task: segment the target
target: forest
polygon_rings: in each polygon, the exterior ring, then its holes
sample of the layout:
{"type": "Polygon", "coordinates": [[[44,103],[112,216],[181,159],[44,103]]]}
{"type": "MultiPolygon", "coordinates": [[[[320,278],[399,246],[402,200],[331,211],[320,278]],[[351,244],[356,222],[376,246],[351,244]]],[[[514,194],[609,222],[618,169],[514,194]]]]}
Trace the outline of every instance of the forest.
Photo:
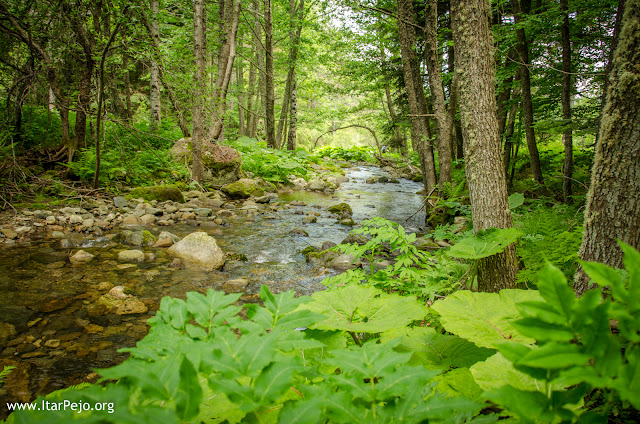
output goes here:
{"type": "Polygon", "coordinates": [[[640,415],[640,0],[101,0],[0,0],[0,420],[10,423],[52,422],[141,423],[637,423],[640,415]]]}

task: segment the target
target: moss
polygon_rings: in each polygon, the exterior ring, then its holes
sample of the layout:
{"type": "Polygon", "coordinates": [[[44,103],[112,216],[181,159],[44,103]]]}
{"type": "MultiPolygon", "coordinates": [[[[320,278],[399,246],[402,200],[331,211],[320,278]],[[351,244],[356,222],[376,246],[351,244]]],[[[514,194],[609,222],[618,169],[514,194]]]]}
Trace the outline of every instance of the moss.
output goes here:
{"type": "Polygon", "coordinates": [[[232,199],[245,199],[251,196],[260,196],[264,195],[264,189],[258,185],[259,184],[255,181],[247,179],[241,179],[241,180],[225,185],[221,187],[221,191],[228,195],[232,199]]]}
{"type": "Polygon", "coordinates": [[[299,253],[301,253],[306,256],[311,253],[313,253],[317,252],[316,248],[312,246],[308,246],[299,253]]]}
{"type": "Polygon", "coordinates": [[[328,208],[328,211],[339,215],[344,215],[346,214],[350,216],[352,215],[352,208],[346,203],[339,203],[339,204],[332,206],[328,208]]]}
{"type": "Polygon", "coordinates": [[[139,187],[135,188],[130,192],[131,198],[142,198],[147,201],[151,201],[155,200],[160,201],[173,201],[182,203],[186,202],[180,190],[177,185],[157,185],[159,186],[139,187]]]}

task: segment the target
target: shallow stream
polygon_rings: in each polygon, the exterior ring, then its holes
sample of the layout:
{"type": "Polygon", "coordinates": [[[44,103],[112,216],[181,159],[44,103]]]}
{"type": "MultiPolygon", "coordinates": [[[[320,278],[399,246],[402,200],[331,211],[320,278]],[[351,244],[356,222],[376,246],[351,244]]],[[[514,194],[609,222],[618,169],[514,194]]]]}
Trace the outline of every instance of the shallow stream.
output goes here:
{"type": "Polygon", "coordinates": [[[351,205],[356,223],[376,215],[398,222],[410,231],[417,231],[424,220],[421,195],[415,194],[422,189],[422,184],[406,180],[395,183],[366,184],[367,177],[388,175],[376,167],[361,167],[347,170],[348,181],[332,194],[304,191],[283,194],[271,203],[282,205],[276,210],[254,215],[238,214],[228,218],[228,225],[195,227],[182,224],[169,227],[151,227],[153,234],[166,230],[180,237],[197,230],[206,231],[215,238],[223,251],[244,255],[247,260],[229,260],[222,271],[204,272],[192,271],[171,267],[172,258],[161,248],[141,248],[155,256],[154,260],[138,264],[122,264],[117,261],[118,252],[128,247],[114,243],[107,237],[88,239],[80,248],[96,256],[89,264],[72,265],[69,261],[70,249],[62,249],[58,239],[44,238],[0,249],[0,323],[10,323],[16,330],[0,353],[0,370],[4,364],[16,366],[0,392],[0,402],[30,401],[38,394],[97,378],[92,369],[112,366],[127,357],[117,349],[134,345],[148,330],[146,320],[153,314],[163,296],[183,297],[187,291],[203,291],[209,288],[220,289],[227,280],[242,278],[250,281],[242,300],[255,303],[261,284],[268,284],[274,293],[292,289],[298,294],[310,294],[323,288],[321,280],[335,272],[308,264],[300,251],[310,245],[318,247],[325,241],[340,243],[353,228],[335,223],[336,219],[326,208],[344,201],[351,205]],[[150,312],[136,315],[105,314],[92,301],[118,284],[124,286],[148,307],[150,312]],[[302,218],[310,214],[317,215],[317,223],[303,224],[302,218]],[[303,228],[309,237],[291,233],[294,228],[303,228]]]}

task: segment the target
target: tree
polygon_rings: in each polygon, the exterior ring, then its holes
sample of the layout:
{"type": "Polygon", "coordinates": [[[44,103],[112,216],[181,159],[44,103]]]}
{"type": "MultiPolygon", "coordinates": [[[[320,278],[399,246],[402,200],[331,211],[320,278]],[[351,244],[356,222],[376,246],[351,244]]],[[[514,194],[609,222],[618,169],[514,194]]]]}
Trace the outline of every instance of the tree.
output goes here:
{"type": "MultiPolygon", "coordinates": [[[[640,70],[637,65],[640,61],[640,0],[627,0],[618,43],[613,56],[605,105],[603,110],[591,179],[591,183],[587,196],[584,225],[585,230],[579,257],[584,261],[598,261],[617,268],[622,268],[622,252],[617,244],[617,240],[621,240],[637,249],[640,248],[640,70]]],[[[574,280],[574,289],[579,295],[588,289],[589,281],[583,270],[579,267],[574,280]]]]}
{"type": "Polygon", "coordinates": [[[207,55],[206,32],[206,15],[205,0],[195,0],[194,5],[194,54],[195,58],[194,89],[193,128],[192,151],[192,178],[198,182],[202,182],[203,176],[202,153],[202,146],[205,140],[206,134],[207,111],[206,110],[207,97],[206,92],[206,69],[207,65],[206,60],[207,55]]]}
{"type": "MultiPolygon", "coordinates": [[[[151,131],[155,131],[161,122],[161,106],[160,87],[159,64],[155,58],[152,58],[150,65],[150,95],[149,99],[150,103],[150,127],[151,131]]],[[[160,35],[158,19],[159,7],[159,0],[151,0],[151,17],[149,26],[151,38],[153,39],[154,45],[159,45],[160,41],[160,35]]]]}
{"type": "Polygon", "coordinates": [[[431,96],[436,122],[438,141],[439,165],[440,168],[439,179],[440,188],[446,182],[451,182],[451,126],[445,104],[444,90],[441,75],[441,63],[440,65],[437,43],[437,0],[431,0],[426,4],[425,41],[426,48],[425,59],[429,77],[431,96]]]}
{"type": "Polygon", "coordinates": [[[571,117],[571,94],[572,90],[571,75],[571,44],[569,18],[569,4],[568,0],[560,0],[560,7],[562,15],[561,35],[562,39],[562,114],[566,126],[562,136],[565,153],[565,158],[563,172],[563,196],[565,203],[570,203],[572,192],[573,164],[573,143],[571,117]]]}
{"type": "Polygon", "coordinates": [[[530,8],[530,0],[512,0],[512,4],[515,14],[515,19],[516,25],[520,25],[517,29],[517,47],[520,65],[520,76],[525,133],[530,157],[530,162],[534,178],[537,182],[542,183],[543,179],[538,150],[537,147],[534,127],[533,108],[533,104],[531,92],[531,83],[530,70],[531,62],[529,59],[529,46],[524,28],[522,25],[524,13],[528,12],[530,8]],[[522,6],[527,1],[526,8],[522,6]]]}
{"type": "MultiPolygon", "coordinates": [[[[495,63],[493,55],[493,41],[489,26],[489,3],[485,0],[454,0],[452,4],[452,27],[455,50],[455,65],[459,94],[459,103],[462,125],[466,170],[475,232],[491,228],[507,228],[513,226],[507,199],[507,190],[504,169],[501,158],[500,139],[496,112],[495,77],[495,63]]],[[[515,248],[512,244],[502,253],[480,260],[478,266],[478,290],[483,291],[496,292],[501,289],[514,287],[517,265],[515,248]]]]}
{"type": "Polygon", "coordinates": [[[266,130],[266,140],[268,147],[276,148],[275,119],[275,105],[274,80],[273,57],[273,32],[272,9],[272,4],[271,0],[264,0],[264,15],[265,23],[264,25],[265,39],[264,47],[265,51],[265,91],[264,96],[265,100],[266,130]]]}
{"type": "Polygon", "coordinates": [[[419,154],[426,192],[430,193],[437,183],[432,149],[428,140],[426,114],[426,105],[422,80],[419,70],[415,48],[415,31],[413,26],[414,18],[414,11],[411,0],[398,0],[398,29],[404,80],[409,106],[411,126],[411,138],[413,147],[419,154]]]}

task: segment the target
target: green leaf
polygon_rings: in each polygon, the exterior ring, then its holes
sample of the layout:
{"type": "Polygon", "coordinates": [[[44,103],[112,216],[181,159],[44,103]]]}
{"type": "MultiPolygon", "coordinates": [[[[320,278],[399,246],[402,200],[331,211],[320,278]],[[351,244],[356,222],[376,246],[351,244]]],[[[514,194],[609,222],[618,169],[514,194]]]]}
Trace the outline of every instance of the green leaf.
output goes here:
{"type": "Polygon", "coordinates": [[[496,348],[506,340],[512,340],[527,344],[534,344],[534,339],[525,336],[519,332],[512,323],[521,317],[516,306],[518,302],[539,300],[540,296],[537,291],[529,290],[514,290],[506,289],[498,293],[476,293],[468,291],[459,291],[442,300],[438,300],[431,307],[440,314],[442,323],[446,330],[470,341],[481,347],[496,348]]]}
{"type": "Polygon", "coordinates": [[[551,306],[565,317],[566,322],[570,322],[572,315],[572,310],[576,300],[574,291],[570,288],[564,275],[557,267],[548,264],[542,271],[538,283],[538,288],[542,297],[543,297],[547,304],[551,306]]]}
{"type": "Polygon", "coordinates": [[[520,193],[514,193],[508,197],[508,201],[509,207],[512,211],[517,208],[524,204],[524,200],[525,200],[524,194],[520,193]]]}
{"type": "Polygon", "coordinates": [[[488,257],[503,252],[506,248],[517,240],[523,233],[517,229],[513,228],[496,229],[494,228],[483,231],[479,231],[475,236],[465,238],[459,241],[446,252],[447,255],[452,257],[473,260],[488,257]]]}
{"type": "Polygon", "coordinates": [[[463,396],[472,399],[478,399],[483,392],[482,388],[477,384],[469,368],[456,368],[434,378],[434,381],[439,382],[436,387],[439,392],[448,397],[463,396]]]}
{"type": "Polygon", "coordinates": [[[405,326],[414,321],[423,319],[427,312],[426,308],[414,298],[401,296],[396,294],[386,294],[376,288],[352,285],[335,290],[317,292],[312,295],[314,301],[300,307],[323,315],[328,318],[311,326],[317,329],[350,331],[358,333],[377,333],[405,326]]]}
{"type": "Polygon", "coordinates": [[[532,367],[550,369],[561,369],[573,366],[585,366],[590,356],[581,353],[579,347],[573,344],[552,343],[548,343],[536,349],[533,349],[525,356],[515,363],[517,364],[532,367]]]}
{"type": "Polygon", "coordinates": [[[187,301],[186,303],[187,309],[192,315],[197,323],[206,329],[210,329],[215,325],[223,322],[228,318],[237,314],[241,308],[233,305],[239,298],[241,294],[231,294],[227,295],[221,292],[208,289],[205,296],[196,292],[191,292],[187,293],[187,301]]]}
{"type": "Polygon", "coordinates": [[[482,348],[467,340],[454,335],[445,335],[441,334],[431,327],[416,327],[414,328],[402,328],[383,333],[381,339],[383,343],[393,338],[401,337],[401,344],[396,348],[413,353],[412,362],[418,364],[435,366],[439,369],[448,369],[452,367],[469,367],[475,363],[486,359],[495,353],[493,349],[482,348]]]}
{"type": "Polygon", "coordinates": [[[197,416],[199,412],[200,405],[202,401],[202,389],[199,382],[198,375],[192,363],[184,356],[180,365],[179,373],[180,379],[175,397],[176,409],[179,417],[184,421],[188,421],[197,416]]]}
{"type": "Polygon", "coordinates": [[[274,362],[264,369],[262,373],[255,380],[255,395],[261,405],[266,405],[279,399],[293,384],[293,376],[303,368],[295,358],[291,358],[285,362],[285,361],[274,362]]]}
{"type": "MultiPolygon", "coordinates": [[[[512,386],[520,390],[529,391],[537,391],[542,393],[546,393],[547,387],[545,381],[536,379],[518,370],[513,366],[512,362],[508,360],[501,353],[497,353],[484,361],[473,365],[470,370],[477,384],[484,390],[489,390],[502,387],[506,385],[512,386]]],[[[554,388],[561,389],[557,384],[554,388]]]]}

